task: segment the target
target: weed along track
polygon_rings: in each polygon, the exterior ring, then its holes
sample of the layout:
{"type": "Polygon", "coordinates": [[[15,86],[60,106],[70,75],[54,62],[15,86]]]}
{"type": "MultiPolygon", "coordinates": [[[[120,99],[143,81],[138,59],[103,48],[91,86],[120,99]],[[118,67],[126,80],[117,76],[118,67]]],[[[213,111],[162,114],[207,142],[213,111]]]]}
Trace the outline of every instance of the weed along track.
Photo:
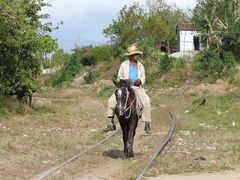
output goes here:
{"type": "Polygon", "coordinates": [[[119,130],[117,131],[116,131],[109,136],[104,139],[101,141],[93,145],[89,148],[70,158],[61,164],[54,167],[38,175],[33,179],[37,180],[41,180],[46,178],[54,173],[68,164],[79,158],[95,148],[100,145],[103,144],[113,138],[120,130],[119,130]]]}
{"type": "Polygon", "coordinates": [[[135,141],[134,145],[135,149],[135,154],[136,158],[128,160],[122,160],[122,151],[123,145],[121,136],[122,136],[120,127],[118,127],[118,130],[114,132],[109,134],[107,137],[83,151],[60,164],[36,176],[34,179],[38,180],[47,179],[100,179],[124,179],[134,177],[138,174],[137,179],[142,179],[144,175],[157,157],[161,153],[164,148],[170,141],[175,127],[176,122],[176,118],[174,113],[163,108],[161,108],[161,111],[165,112],[165,116],[170,114],[171,119],[171,123],[170,128],[164,128],[169,131],[166,133],[155,133],[150,136],[144,135],[143,128],[143,123],[139,123],[139,127],[137,128],[137,132],[135,141]],[[161,142],[160,146],[156,148],[156,142],[161,142]]]}

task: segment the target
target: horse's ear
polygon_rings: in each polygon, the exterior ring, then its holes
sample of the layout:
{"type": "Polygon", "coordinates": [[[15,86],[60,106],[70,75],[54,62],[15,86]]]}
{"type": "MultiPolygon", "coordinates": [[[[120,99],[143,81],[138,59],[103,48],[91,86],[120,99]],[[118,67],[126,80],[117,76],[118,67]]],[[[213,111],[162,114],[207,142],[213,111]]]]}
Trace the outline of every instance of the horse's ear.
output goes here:
{"type": "Polygon", "coordinates": [[[118,87],[118,82],[115,80],[113,80],[114,85],[117,87],[118,87]]]}

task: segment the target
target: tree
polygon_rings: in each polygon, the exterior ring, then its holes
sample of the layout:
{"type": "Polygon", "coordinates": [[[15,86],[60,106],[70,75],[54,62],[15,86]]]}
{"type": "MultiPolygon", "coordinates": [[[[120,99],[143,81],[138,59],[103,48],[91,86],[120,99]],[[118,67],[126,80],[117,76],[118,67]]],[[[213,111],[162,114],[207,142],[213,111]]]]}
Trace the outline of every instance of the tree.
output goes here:
{"type": "Polygon", "coordinates": [[[111,39],[112,42],[121,44],[125,48],[130,44],[137,42],[135,41],[142,38],[142,30],[143,22],[145,14],[143,7],[142,7],[137,3],[135,3],[129,7],[125,6],[121,9],[117,20],[113,20],[113,23],[107,28],[103,30],[104,34],[111,39]]]}
{"type": "Polygon", "coordinates": [[[201,32],[204,42],[208,48],[210,44],[215,44],[218,48],[222,47],[223,49],[228,50],[239,57],[238,49],[240,48],[240,43],[238,39],[240,38],[239,28],[240,26],[240,2],[237,0],[198,0],[195,8],[193,12],[193,20],[196,26],[201,32]]]}
{"type": "Polygon", "coordinates": [[[198,0],[195,8],[193,12],[193,20],[196,26],[201,33],[202,38],[207,48],[202,52],[197,60],[197,69],[202,76],[210,76],[216,78],[226,75],[229,70],[234,69],[236,65],[235,61],[236,57],[240,57],[239,49],[240,47],[240,41],[239,43],[240,35],[239,31],[240,23],[240,2],[237,0],[198,0]]]}
{"type": "Polygon", "coordinates": [[[147,18],[145,20],[143,26],[143,33],[145,37],[148,37],[154,40],[155,46],[160,46],[161,44],[165,44],[165,42],[167,42],[170,37],[170,31],[171,31],[165,21],[163,21],[158,15],[152,14],[154,15],[151,15],[147,18]]]}
{"type": "Polygon", "coordinates": [[[167,47],[168,51],[172,50],[176,48],[176,27],[178,23],[185,23],[190,22],[190,18],[188,14],[174,5],[175,6],[170,6],[165,3],[164,0],[147,0],[146,2],[148,10],[148,20],[150,20],[148,24],[151,26],[151,32],[154,33],[155,31],[155,42],[157,46],[163,46],[167,47]],[[156,19],[153,22],[152,19],[156,19]]]}
{"type": "Polygon", "coordinates": [[[34,79],[40,74],[41,68],[41,55],[45,52],[50,52],[56,48],[56,42],[47,34],[53,29],[50,23],[43,23],[42,19],[47,19],[48,15],[40,13],[42,7],[49,6],[42,0],[1,0],[0,3],[0,94],[17,95],[21,100],[23,96],[19,94],[24,94],[27,96],[31,94],[34,84],[34,79]],[[24,93],[20,93],[25,89],[26,89],[24,93]]]}
{"type": "Polygon", "coordinates": [[[115,44],[119,44],[125,48],[130,44],[143,41],[141,40],[152,39],[157,49],[162,45],[167,47],[170,52],[170,49],[174,49],[176,45],[176,25],[181,22],[185,22],[189,20],[188,15],[178,8],[169,6],[161,0],[147,0],[147,9],[145,9],[136,3],[128,7],[124,6],[120,12],[117,20],[113,20],[113,22],[108,28],[104,29],[104,33],[106,37],[110,37],[111,41],[115,43],[115,44]]]}

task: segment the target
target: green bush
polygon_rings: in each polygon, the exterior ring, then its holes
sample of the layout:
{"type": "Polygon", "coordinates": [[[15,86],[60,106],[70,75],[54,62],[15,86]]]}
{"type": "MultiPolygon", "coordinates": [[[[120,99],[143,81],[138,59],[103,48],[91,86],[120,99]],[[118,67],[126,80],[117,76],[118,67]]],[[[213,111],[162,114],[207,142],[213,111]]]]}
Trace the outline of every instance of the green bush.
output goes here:
{"type": "Polygon", "coordinates": [[[84,76],[84,80],[86,84],[91,84],[99,77],[99,73],[98,73],[95,71],[91,69],[87,71],[89,72],[84,76]]]}
{"type": "Polygon", "coordinates": [[[234,68],[236,64],[235,57],[229,52],[225,52],[216,48],[212,48],[212,47],[207,50],[206,50],[197,56],[196,56],[194,64],[194,70],[198,71],[201,77],[210,77],[214,79],[215,79],[219,78],[225,75],[227,75],[227,73],[230,69],[234,68]]]}
{"type": "Polygon", "coordinates": [[[144,39],[137,41],[137,45],[142,52],[143,50],[143,56],[146,57],[150,56],[155,50],[154,40],[151,38],[144,38],[144,39]]]}
{"type": "Polygon", "coordinates": [[[159,66],[160,70],[160,74],[163,74],[161,75],[168,73],[173,67],[173,62],[174,58],[168,56],[168,55],[164,55],[160,57],[160,68],[159,66]]]}
{"type": "Polygon", "coordinates": [[[62,86],[64,83],[71,82],[75,76],[79,73],[81,68],[82,68],[82,65],[79,60],[74,58],[74,55],[69,62],[70,63],[67,63],[61,71],[60,75],[53,81],[53,86],[62,86]]]}
{"type": "Polygon", "coordinates": [[[97,62],[103,61],[107,61],[111,60],[111,54],[109,48],[105,46],[98,46],[94,47],[89,47],[86,52],[82,55],[81,60],[82,65],[85,66],[89,66],[96,65],[97,62]]]}
{"type": "Polygon", "coordinates": [[[114,92],[115,86],[113,85],[109,85],[105,86],[102,88],[98,94],[99,96],[106,97],[110,97],[114,92]]]}
{"type": "Polygon", "coordinates": [[[180,81],[185,79],[186,77],[185,78],[186,71],[185,66],[186,68],[186,59],[181,58],[177,58],[179,59],[174,60],[174,71],[176,74],[177,79],[180,80],[180,81]]]}
{"type": "Polygon", "coordinates": [[[178,58],[174,63],[174,67],[177,69],[182,69],[186,67],[186,60],[182,58],[178,58]]]}
{"type": "Polygon", "coordinates": [[[111,55],[110,51],[107,47],[103,46],[99,46],[95,47],[91,49],[90,48],[89,54],[90,58],[94,59],[97,61],[95,62],[103,61],[107,61],[111,60],[111,55]]]}
{"type": "Polygon", "coordinates": [[[120,57],[120,55],[125,53],[125,48],[118,44],[114,44],[110,46],[109,49],[110,52],[113,57],[120,57]]]}
{"type": "Polygon", "coordinates": [[[87,53],[85,53],[81,58],[81,64],[84,66],[91,66],[96,65],[97,61],[96,62],[96,58],[92,57],[87,53]]]}
{"type": "Polygon", "coordinates": [[[121,53],[119,57],[120,61],[122,62],[128,59],[128,56],[125,55],[126,51],[125,51],[121,53]]]}

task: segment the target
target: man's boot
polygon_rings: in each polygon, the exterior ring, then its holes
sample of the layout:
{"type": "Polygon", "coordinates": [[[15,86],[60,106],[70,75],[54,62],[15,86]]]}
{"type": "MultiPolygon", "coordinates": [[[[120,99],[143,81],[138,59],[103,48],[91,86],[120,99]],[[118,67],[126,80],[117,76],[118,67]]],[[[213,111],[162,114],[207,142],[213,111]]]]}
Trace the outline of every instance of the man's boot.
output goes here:
{"type": "Polygon", "coordinates": [[[111,131],[115,131],[116,129],[116,125],[114,123],[114,117],[108,117],[108,123],[107,127],[102,131],[106,132],[111,131]]]}
{"type": "Polygon", "coordinates": [[[151,134],[152,133],[151,128],[151,126],[149,122],[145,122],[145,126],[144,129],[147,134],[151,134]]]}

